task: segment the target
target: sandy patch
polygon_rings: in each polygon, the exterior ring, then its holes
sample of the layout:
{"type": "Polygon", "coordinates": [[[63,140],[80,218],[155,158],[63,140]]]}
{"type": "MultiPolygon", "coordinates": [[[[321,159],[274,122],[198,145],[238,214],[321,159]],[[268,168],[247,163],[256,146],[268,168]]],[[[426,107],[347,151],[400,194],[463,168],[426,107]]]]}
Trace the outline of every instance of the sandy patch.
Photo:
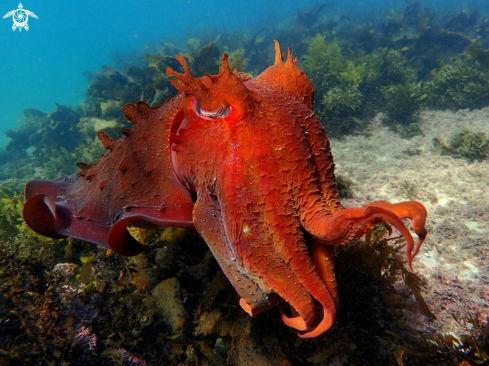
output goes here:
{"type": "Polygon", "coordinates": [[[439,320],[428,323],[423,316],[413,317],[412,321],[419,322],[419,326],[442,332],[467,333],[465,329],[453,319],[452,315],[462,318],[468,315],[476,315],[483,323],[489,314],[489,161],[473,162],[439,155],[435,150],[432,141],[435,136],[446,140],[454,129],[467,127],[476,132],[489,132],[489,107],[481,110],[441,111],[426,111],[422,113],[420,127],[424,134],[408,140],[401,138],[381,125],[379,116],[370,125],[371,136],[349,136],[342,140],[331,139],[337,174],[350,178],[354,183],[355,201],[361,205],[379,199],[396,202],[414,199],[424,203],[429,213],[427,227],[429,235],[413,264],[416,272],[429,284],[424,293],[426,301],[439,320]]]}

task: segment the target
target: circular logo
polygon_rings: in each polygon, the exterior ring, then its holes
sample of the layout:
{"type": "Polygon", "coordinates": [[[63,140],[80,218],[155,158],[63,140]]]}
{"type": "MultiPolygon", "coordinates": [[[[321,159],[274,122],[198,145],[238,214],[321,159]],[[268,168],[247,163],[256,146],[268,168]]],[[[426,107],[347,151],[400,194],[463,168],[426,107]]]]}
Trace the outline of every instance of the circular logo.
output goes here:
{"type": "Polygon", "coordinates": [[[20,28],[24,27],[27,24],[28,20],[28,13],[25,11],[27,10],[21,9],[20,8],[16,10],[15,11],[13,15],[13,21],[16,26],[20,28]]]}

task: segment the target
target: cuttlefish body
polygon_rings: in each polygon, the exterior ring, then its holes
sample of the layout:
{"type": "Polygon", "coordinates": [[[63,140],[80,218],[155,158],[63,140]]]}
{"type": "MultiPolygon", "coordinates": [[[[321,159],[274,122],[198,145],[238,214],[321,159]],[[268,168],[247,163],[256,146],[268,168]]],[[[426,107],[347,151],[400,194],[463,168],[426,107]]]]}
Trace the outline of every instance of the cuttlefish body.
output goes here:
{"type": "Polygon", "coordinates": [[[128,234],[126,227],[131,220],[144,220],[160,225],[195,228],[205,240],[226,275],[241,297],[240,306],[252,316],[285,301],[292,307],[292,318],[281,312],[283,322],[300,331],[300,337],[317,337],[333,325],[338,300],[333,264],[335,246],[350,242],[383,221],[395,226],[406,239],[406,251],[409,264],[425,238],[426,209],[416,200],[394,204],[379,200],[360,208],[342,208],[335,186],[334,165],[328,139],[313,107],[313,86],[289,51],[285,63],[277,42],[275,64],[254,79],[245,73],[231,72],[226,54],[219,74],[194,78],[184,58],[176,56],[185,69],[183,75],[168,68],[167,74],[176,78],[172,83],[180,92],[176,97],[153,109],[144,102],[124,106],[124,115],[135,124],[117,142],[101,131],[98,136],[108,150],[96,165],[80,164],[81,172],[55,181],[31,181],[27,184],[24,217],[29,226],[38,233],[55,238],[69,236],[101,245],[125,255],[136,255],[146,248],[128,234]],[[409,217],[419,238],[416,245],[402,220],[409,217]],[[321,310],[322,316],[316,316],[316,307],[321,310]]]}

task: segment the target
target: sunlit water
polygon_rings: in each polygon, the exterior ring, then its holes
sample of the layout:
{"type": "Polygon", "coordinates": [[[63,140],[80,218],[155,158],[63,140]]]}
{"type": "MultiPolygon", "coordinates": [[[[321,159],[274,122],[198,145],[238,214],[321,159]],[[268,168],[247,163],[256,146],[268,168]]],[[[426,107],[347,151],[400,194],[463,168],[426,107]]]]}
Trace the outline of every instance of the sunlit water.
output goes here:
{"type": "MultiPolygon", "coordinates": [[[[148,44],[169,40],[180,41],[197,34],[203,29],[214,28],[221,30],[245,29],[253,33],[265,26],[272,27],[279,24],[286,18],[315,5],[317,0],[291,1],[267,1],[259,0],[237,1],[215,0],[211,1],[197,0],[156,1],[152,0],[142,2],[113,0],[103,1],[23,1],[23,7],[37,15],[38,19],[31,17],[28,21],[29,31],[12,31],[12,17],[0,20],[0,147],[8,142],[2,131],[16,128],[18,119],[23,118],[22,111],[27,108],[35,108],[47,113],[55,108],[54,102],[75,107],[83,97],[88,84],[83,71],[97,72],[105,64],[129,63],[142,60],[134,55],[143,53],[148,44]]],[[[382,9],[405,6],[405,1],[350,1],[327,1],[326,12],[346,12],[350,14],[377,13],[382,9]]],[[[434,7],[450,7],[459,9],[478,7],[483,10],[489,6],[486,0],[460,1],[453,0],[425,2],[434,7]]],[[[0,12],[2,16],[19,7],[17,1],[1,1],[0,12]]]]}

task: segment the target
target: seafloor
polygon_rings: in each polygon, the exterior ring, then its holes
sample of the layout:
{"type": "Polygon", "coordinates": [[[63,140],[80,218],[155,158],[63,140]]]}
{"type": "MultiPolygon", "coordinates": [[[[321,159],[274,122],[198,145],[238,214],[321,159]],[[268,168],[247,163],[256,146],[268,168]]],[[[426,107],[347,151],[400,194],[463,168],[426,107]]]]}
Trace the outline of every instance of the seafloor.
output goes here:
{"type": "Polygon", "coordinates": [[[277,307],[251,319],[239,306],[237,294],[224,276],[203,241],[194,233],[181,230],[132,231],[138,238],[155,247],[134,258],[126,258],[94,246],[71,240],[33,242],[31,233],[21,230],[16,237],[1,244],[0,277],[0,366],[22,365],[26,363],[53,365],[283,365],[485,365],[488,359],[489,280],[488,203],[489,164],[488,160],[471,162],[439,154],[432,143],[435,136],[445,140],[462,126],[474,132],[485,132],[489,118],[489,107],[481,110],[439,111],[422,111],[420,126],[423,135],[404,140],[384,126],[379,114],[361,134],[331,140],[339,181],[350,182],[350,198],[342,200],[345,206],[358,206],[380,199],[396,202],[414,199],[424,203],[428,210],[428,236],[413,264],[417,277],[411,276],[400,263],[405,260],[404,252],[391,249],[396,241],[384,241],[387,230],[374,232],[370,247],[360,242],[337,250],[336,265],[340,305],[334,326],[318,339],[302,340],[281,322],[277,307]]]}
{"type": "Polygon", "coordinates": [[[396,202],[414,199],[422,202],[428,210],[427,230],[429,234],[413,264],[414,270],[426,283],[423,292],[424,299],[437,319],[433,320],[406,312],[410,322],[418,329],[435,330],[440,333],[448,333],[460,336],[467,333],[466,324],[459,321],[468,317],[477,317],[480,322],[487,324],[489,313],[489,160],[471,162],[439,154],[432,143],[435,137],[447,140],[457,129],[468,128],[474,132],[487,132],[489,124],[489,107],[480,110],[438,111],[422,111],[419,126],[424,135],[403,139],[382,125],[378,117],[371,122],[368,135],[348,136],[341,140],[331,140],[337,175],[349,177],[353,182],[354,198],[343,203],[358,206],[376,200],[396,202]]]}

